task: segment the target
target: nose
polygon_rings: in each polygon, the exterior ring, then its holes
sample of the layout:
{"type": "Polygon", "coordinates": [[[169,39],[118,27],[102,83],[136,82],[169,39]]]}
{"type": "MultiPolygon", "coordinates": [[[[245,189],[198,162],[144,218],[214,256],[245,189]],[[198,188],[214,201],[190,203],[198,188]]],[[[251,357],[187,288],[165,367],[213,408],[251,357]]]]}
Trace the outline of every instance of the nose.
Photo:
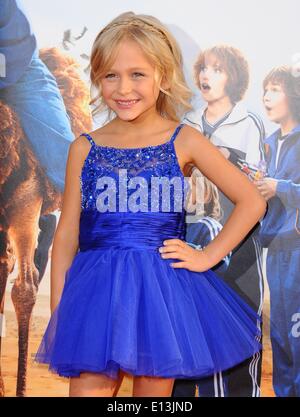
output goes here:
{"type": "Polygon", "coordinates": [[[266,91],[264,94],[263,98],[263,102],[265,103],[270,102],[271,97],[269,96],[271,96],[270,91],[266,91]]]}
{"type": "Polygon", "coordinates": [[[132,88],[130,79],[126,77],[120,77],[120,79],[118,87],[118,91],[120,94],[125,96],[126,95],[131,92],[132,88]]]}
{"type": "Polygon", "coordinates": [[[208,82],[211,74],[211,71],[207,68],[206,68],[200,72],[200,77],[202,81],[207,82],[208,82]]]}
{"type": "Polygon", "coordinates": [[[203,72],[200,77],[200,78],[202,81],[207,82],[208,81],[208,77],[206,72],[203,72]]]}

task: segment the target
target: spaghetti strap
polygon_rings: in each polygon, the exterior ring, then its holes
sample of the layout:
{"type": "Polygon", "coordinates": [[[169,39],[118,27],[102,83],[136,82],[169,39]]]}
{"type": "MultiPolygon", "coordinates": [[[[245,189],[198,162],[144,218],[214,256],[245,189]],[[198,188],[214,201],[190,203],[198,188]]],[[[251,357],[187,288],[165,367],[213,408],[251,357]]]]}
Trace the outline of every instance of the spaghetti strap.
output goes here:
{"type": "Polygon", "coordinates": [[[170,143],[173,143],[175,140],[179,132],[184,125],[184,123],[180,123],[180,125],[178,125],[173,134],[170,140],[170,143]]]}
{"type": "Polygon", "coordinates": [[[86,133],[83,133],[79,136],[85,136],[89,141],[92,146],[96,146],[95,142],[94,141],[90,135],[86,133]]]}

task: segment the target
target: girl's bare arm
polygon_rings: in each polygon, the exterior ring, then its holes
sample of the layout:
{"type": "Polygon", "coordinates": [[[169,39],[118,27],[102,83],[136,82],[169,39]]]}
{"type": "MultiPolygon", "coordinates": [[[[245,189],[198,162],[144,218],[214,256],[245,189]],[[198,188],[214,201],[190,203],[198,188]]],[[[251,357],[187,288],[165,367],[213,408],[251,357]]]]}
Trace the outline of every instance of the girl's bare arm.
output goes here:
{"type": "Polygon", "coordinates": [[[266,209],[266,204],[265,200],[253,184],[248,179],[244,174],[225,158],[218,148],[213,145],[210,141],[195,129],[189,126],[186,126],[185,132],[182,136],[187,157],[190,161],[230,199],[235,206],[232,212],[220,233],[207,245],[204,251],[208,263],[207,267],[210,268],[215,265],[229,253],[234,248],[238,245],[264,214],[266,209]]]}
{"type": "Polygon", "coordinates": [[[58,225],[55,233],[52,250],[51,263],[51,299],[50,301],[52,314],[60,300],[64,285],[66,272],[70,266],[74,257],[78,250],[79,223],[81,207],[80,178],[79,178],[84,160],[88,152],[90,145],[83,137],[79,137],[72,142],[69,149],[68,158],[66,167],[65,186],[63,197],[62,209],[58,225]]]}

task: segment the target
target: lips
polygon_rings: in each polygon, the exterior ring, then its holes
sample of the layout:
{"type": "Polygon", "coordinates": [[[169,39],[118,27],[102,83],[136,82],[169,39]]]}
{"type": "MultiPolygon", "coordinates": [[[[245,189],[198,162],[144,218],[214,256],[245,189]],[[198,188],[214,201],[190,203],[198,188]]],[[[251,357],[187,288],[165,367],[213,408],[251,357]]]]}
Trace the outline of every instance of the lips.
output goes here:
{"type": "Polygon", "coordinates": [[[139,100],[140,99],[134,99],[130,100],[114,100],[119,104],[126,105],[133,104],[137,103],[139,100]]]}
{"type": "Polygon", "coordinates": [[[201,83],[201,89],[205,91],[208,91],[212,88],[208,85],[210,84],[205,83],[201,83]]]}

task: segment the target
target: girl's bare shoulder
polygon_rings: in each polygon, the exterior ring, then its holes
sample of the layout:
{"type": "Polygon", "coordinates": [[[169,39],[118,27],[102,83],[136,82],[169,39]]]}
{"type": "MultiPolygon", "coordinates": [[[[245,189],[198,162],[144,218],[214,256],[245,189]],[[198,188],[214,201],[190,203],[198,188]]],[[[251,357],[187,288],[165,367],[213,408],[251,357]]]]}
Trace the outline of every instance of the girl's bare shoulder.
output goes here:
{"type": "Polygon", "coordinates": [[[67,167],[72,170],[73,173],[79,172],[77,173],[80,174],[83,164],[89,153],[91,148],[91,144],[85,136],[77,136],[71,143],[69,147],[68,156],[68,162],[67,167]]]}
{"type": "MultiPolygon", "coordinates": [[[[86,132],[92,139],[96,145],[100,144],[105,146],[110,144],[111,138],[117,135],[116,130],[114,123],[110,122],[108,122],[108,123],[90,132],[86,132]]],[[[88,143],[88,140],[85,136],[84,138],[88,143]]]]}
{"type": "Polygon", "coordinates": [[[181,141],[184,141],[187,146],[196,145],[204,141],[205,142],[209,141],[200,131],[193,127],[187,124],[184,124],[182,131],[181,137],[181,141]]]}
{"type": "Polygon", "coordinates": [[[204,152],[213,146],[209,140],[198,130],[186,124],[185,123],[178,137],[177,143],[179,148],[181,148],[188,159],[193,160],[195,155],[195,153],[204,152]]]}

